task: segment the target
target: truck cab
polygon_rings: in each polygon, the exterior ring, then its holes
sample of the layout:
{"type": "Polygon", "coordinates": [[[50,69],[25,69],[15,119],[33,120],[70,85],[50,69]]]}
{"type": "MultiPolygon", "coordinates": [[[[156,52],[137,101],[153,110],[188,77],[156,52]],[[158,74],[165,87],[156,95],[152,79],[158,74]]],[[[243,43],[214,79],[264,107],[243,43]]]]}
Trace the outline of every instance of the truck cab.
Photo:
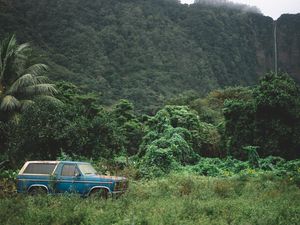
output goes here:
{"type": "Polygon", "coordinates": [[[77,193],[83,196],[88,196],[97,194],[106,197],[110,194],[119,194],[125,192],[129,183],[125,177],[107,176],[99,175],[90,163],[85,162],[63,161],[29,161],[24,164],[17,177],[17,193],[28,193],[32,194],[43,193],[77,193]]]}

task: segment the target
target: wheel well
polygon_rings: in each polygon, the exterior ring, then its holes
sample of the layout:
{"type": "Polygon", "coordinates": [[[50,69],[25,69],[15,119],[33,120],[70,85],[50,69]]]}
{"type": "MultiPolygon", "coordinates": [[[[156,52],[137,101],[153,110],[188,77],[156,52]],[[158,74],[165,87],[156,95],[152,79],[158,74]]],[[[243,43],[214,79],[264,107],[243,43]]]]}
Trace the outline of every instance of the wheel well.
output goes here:
{"type": "Polygon", "coordinates": [[[44,190],[44,192],[45,190],[47,194],[48,192],[48,188],[44,185],[33,185],[28,188],[28,192],[29,192],[36,188],[40,188],[44,190]]]}
{"type": "Polygon", "coordinates": [[[109,188],[105,187],[94,187],[92,188],[91,188],[88,194],[89,195],[94,192],[99,190],[103,190],[108,194],[110,192],[109,188]]]}

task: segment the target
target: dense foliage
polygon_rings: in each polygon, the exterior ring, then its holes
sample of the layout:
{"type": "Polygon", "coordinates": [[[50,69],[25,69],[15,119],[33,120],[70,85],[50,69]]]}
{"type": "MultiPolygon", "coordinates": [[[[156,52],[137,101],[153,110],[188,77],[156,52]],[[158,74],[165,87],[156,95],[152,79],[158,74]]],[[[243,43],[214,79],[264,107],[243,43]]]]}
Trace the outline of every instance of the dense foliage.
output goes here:
{"type": "MultiPolygon", "coordinates": [[[[273,68],[273,20],[256,12],[248,11],[238,7],[213,7],[204,4],[184,5],[172,0],[143,0],[125,1],[113,0],[109,1],[101,0],[92,1],[66,0],[54,0],[50,2],[46,0],[33,0],[29,1],[13,0],[1,0],[0,5],[0,36],[2,40],[9,33],[15,33],[22,42],[29,41],[35,45],[36,58],[31,60],[46,62],[52,69],[49,77],[55,80],[67,80],[83,87],[86,92],[92,90],[102,94],[102,101],[108,105],[122,98],[128,99],[133,102],[139,111],[153,113],[164,104],[165,100],[187,91],[196,91],[198,95],[206,93],[214,89],[237,84],[242,85],[254,85],[259,76],[273,68]]],[[[296,77],[298,72],[299,59],[298,48],[299,38],[292,33],[297,30],[299,17],[295,15],[284,16],[278,20],[278,39],[279,53],[284,53],[287,45],[293,44],[294,55],[289,46],[288,58],[284,58],[279,54],[279,65],[296,77]]]]}
{"type": "Polygon", "coordinates": [[[101,96],[95,92],[86,93],[72,83],[64,82],[57,82],[57,102],[35,99],[35,104],[28,104],[23,110],[17,121],[4,118],[0,124],[1,152],[1,162],[9,161],[12,168],[18,167],[24,160],[35,159],[54,159],[63,154],[75,157],[79,156],[88,158],[112,160],[119,157],[131,157],[129,161],[133,162],[139,171],[139,176],[150,177],[163,175],[186,165],[197,163],[201,157],[223,157],[232,156],[239,159],[248,160],[250,164],[257,165],[259,157],[278,156],[288,159],[294,159],[299,157],[300,100],[299,87],[286,73],[277,75],[271,73],[262,78],[258,85],[252,88],[236,87],[212,91],[206,97],[200,98],[193,93],[188,92],[170,100],[168,104],[153,115],[137,115],[133,103],[124,99],[109,107],[103,105],[101,96]]]}
{"type": "Polygon", "coordinates": [[[18,168],[24,160],[35,159],[54,159],[64,154],[75,158],[79,156],[88,159],[97,159],[102,158],[118,164],[114,159],[126,158],[120,162],[122,167],[132,164],[139,170],[139,176],[150,177],[163,175],[184,166],[198,163],[201,157],[223,157],[232,156],[239,159],[248,160],[252,166],[259,166],[259,158],[272,155],[294,160],[299,157],[299,139],[300,109],[299,86],[290,78],[286,75],[267,74],[255,88],[243,88],[239,87],[213,91],[204,98],[182,97],[170,101],[171,105],[166,105],[153,116],[145,115],[140,116],[135,112],[133,104],[126,100],[121,100],[107,109],[101,105],[100,97],[93,93],[85,94],[76,86],[65,82],[57,83],[57,88],[60,92],[58,96],[60,104],[40,100],[24,109],[17,123],[11,120],[0,123],[2,153],[1,161],[9,160],[12,168],[18,168]],[[185,102],[185,105],[177,106],[178,102],[185,102]]]}
{"type": "Polygon", "coordinates": [[[250,145],[259,147],[258,151],[260,156],[275,155],[281,156],[287,158],[294,158],[299,157],[299,139],[300,133],[299,129],[300,121],[300,91],[299,87],[291,78],[283,74],[279,75],[269,74],[264,77],[253,91],[252,99],[246,100],[231,100],[226,102],[224,112],[226,125],[225,132],[226,130],[227,144],[228,148],[233,155],[242,157],[241,148],[250,145]]]}

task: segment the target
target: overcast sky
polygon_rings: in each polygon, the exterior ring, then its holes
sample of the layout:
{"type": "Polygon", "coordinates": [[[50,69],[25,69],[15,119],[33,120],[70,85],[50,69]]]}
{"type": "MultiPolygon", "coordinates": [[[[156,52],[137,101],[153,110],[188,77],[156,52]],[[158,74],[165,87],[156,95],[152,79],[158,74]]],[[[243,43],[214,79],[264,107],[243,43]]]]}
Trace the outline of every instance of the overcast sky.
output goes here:
{"type": "MultiPolygon", "coordinates": [[[[243,3],[248,5],[257,6],[261,11],[264,15],[273,17],[273,19],[277,19],[281,14],[288,13],[292,14],[299,13],[300,13],[300,0],[230,0],[233,2],[243,3]]],[[[194,0],[181,0],[182,3],[186,3],[190,4],[194,2],[194,0]]]]}

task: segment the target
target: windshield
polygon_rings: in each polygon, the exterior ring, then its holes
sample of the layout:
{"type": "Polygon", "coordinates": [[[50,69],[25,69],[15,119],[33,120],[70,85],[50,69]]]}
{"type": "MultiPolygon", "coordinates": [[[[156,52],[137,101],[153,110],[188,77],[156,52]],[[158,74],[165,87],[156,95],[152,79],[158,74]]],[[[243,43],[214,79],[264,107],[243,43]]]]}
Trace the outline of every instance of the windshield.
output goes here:
{"type": "Polygon", "coordinates": [[[91,166],[93,165],[87,164],[79,164],[78,166],[81,172],[85,175],[91,174],[95,174],[97,173],[96,170],[91,166]]]}

